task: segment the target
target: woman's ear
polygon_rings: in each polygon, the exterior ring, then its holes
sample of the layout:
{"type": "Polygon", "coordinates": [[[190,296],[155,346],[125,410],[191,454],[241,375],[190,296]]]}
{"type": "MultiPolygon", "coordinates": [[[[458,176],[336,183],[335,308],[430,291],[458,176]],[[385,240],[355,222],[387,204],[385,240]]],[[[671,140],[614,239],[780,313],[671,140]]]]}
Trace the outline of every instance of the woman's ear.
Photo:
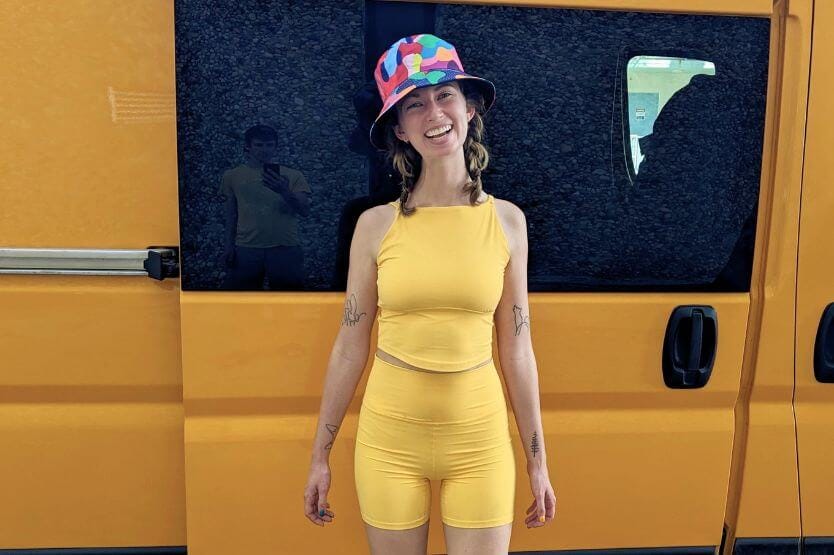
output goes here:
{"type": "Polygon", "coordinates": [[[407,136],[398,123],[394,125],[394,130],[397,137],[401,140],[405,142],[408,142],[406,138],[407,136]]]}

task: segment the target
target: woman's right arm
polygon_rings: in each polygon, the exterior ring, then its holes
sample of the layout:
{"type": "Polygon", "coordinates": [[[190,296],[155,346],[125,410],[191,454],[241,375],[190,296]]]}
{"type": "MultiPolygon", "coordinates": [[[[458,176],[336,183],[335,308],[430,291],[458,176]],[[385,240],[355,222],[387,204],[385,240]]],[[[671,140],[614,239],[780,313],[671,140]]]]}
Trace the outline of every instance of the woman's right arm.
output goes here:
{"type": "Polygon", "coordinates": [[[323,527],[326,522],[332,522],[334,515],[327,501],[331,476],[329,464],[329,455],[348,407],[352,399],[368,358],[370,334],[377,310],[377,286],[376,243],[382,215],[380,206],[362,212],[357,222],[350,246],[348,275],[345,301],[338,334],[330,355],[325,378],[308,479],[304,494],[305,514],[313,523],[323,527]]]}
{"type": "Polygon", "coordinates": [[[369,353],[370,336],[377,309],[377,268],[375,256],[375,237],[378,226],[379,212],[372,208],[359,215],[350,246],[348,275],[345,300],[338,333],[330,355],[325,378],[316,432],[312,452],[312,461],[327,461],[345,414],[361,378],[369,353]]]}

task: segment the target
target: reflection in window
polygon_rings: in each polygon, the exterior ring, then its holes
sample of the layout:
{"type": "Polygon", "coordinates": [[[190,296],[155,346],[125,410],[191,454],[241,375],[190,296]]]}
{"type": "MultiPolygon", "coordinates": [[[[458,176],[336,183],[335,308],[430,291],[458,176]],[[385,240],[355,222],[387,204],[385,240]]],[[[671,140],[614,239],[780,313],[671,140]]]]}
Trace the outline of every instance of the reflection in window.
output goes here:
{"type": "MultiPolygon", "coordinates": [[[[533,291],[748,291],[760,176],[770,31],[768,18],[480,5],[464,3],[343,0],[289,1],[238,0],[231,12],[225,2],[175,1],[179,188],[183,290],[262,289],[261,270],[281,270],[263,278],[269,288],[311,291],[344,291],[353,230],[361,212],[399,196],[399,177],[382,154],[369,146],[366,130],[382,105],[370,72],[382,50],[406,33],[431,32],[455,44],[470,71],[494,80],[499,98],[485,119],[489,166],[482,176],[485,190],[520,207],[527,217],[529,236],[528,288],[533,291]],[[276,182],[266,182],[248,170],[246,130],[257,124],[267,124],[278,133],[271,164],[279,164],[276,182]],[[309,187],[310,210],[287,213],[282,190],[288,187],[300,194],[309,187]],[[304,255],[267,260],[267,249],[279,244],[304,255]],[[272,206],[262,215],[251,211],[272,206]]],[[[252,147],[272,148],[270,137],[253,138],[252,147]]]]}
{"type": "Polygon", "coordinates": [[[652,134],[655,121],[671,97],[689,84],[694,75],[715,75],[715,65],[709,61],[683,58],[656,56],[634,56],[627,64],[628,110],[631,154],[634,173],[638,175],[640,164],[645,160],[647,153],[641,150],[640,139],[652,134]]]}

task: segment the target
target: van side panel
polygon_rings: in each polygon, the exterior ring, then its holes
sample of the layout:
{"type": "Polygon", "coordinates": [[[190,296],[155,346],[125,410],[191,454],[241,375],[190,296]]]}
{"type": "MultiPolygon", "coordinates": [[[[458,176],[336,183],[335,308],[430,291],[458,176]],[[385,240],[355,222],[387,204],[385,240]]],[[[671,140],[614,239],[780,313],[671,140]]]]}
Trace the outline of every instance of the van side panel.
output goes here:
{"type": "MultiPolygon", "coordinates": [[[[0,352],[0,489],[5,503],[0,504],[0,549],[171,546],[185,546],[185,500],[179,333],[178,279],[156,282],[147,277],[0,275],[0,352]]],[[[0,248],[144,249],[150,246],[178,246],[177,175],[175,120],[172,3],[137,0],[63,0],[59,2],[5,2],[0,25],[5,63],[0,71],[0,113],[5,135],[0,145],[2,212],[0,219],[0,248]]]]}
{"type": "Polygon", "coordinates": [[[825,362],[830,367],[834,350],[834,325],[819,330],[826,309],[834,300],[834,219],[834,188],[832,184],[834,165],[831,155],[831,147],[834,142],[834,110],[830,104],[834,92],[834,61],[831,57],[834,46],[831,30],[834,25],[834,4],[819,0],[815,4],[813,46],[804,179],[802,189],[797,300],[796,347],[796,409],[802,512],[803,535],[818,546],[834,547],[834,525],[831,505],[834,498],[834,428],[834,382],[817,380],[815,366],[822,380],[831,380],[830,373],[823,372],[825,362]],[[815,361],[815,353],[823,360],[815,361]],[[821,351],[827,341],[827,350],[821,351]]]}
{"type": "Polygon", "coordinates": [[[736,406],[736,434],[726,520],[729,527],[726,553],[731,552],[735,538],[756,538],[755,545],[763,545],[762,538],[786,538],[791,546],[800,535],[799,498],[792,399],[793,391],[793,354],[794,296],[799,204],[810,44],[811,0],[792,0],[788,6],[781,2],[772,27],[771,54],[768,89],[768,111],[763,162],[759,225],[751,293],[751,317],[739,400],[736,406]]]}

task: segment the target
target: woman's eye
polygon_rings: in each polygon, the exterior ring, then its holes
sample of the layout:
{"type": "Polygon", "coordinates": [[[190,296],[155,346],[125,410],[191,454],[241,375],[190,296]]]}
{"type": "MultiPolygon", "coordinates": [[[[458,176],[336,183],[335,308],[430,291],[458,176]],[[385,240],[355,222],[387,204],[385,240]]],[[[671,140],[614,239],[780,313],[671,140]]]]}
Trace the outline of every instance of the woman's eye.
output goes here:
{"type": "MultiPolygon", "coordinates": [[[[448,92],[444,92],[439,95],[439,98],[443,98],[445,96],[452,96],[452,94],[448,92]]],[[[406,109],[407,110],[419,104],[419,102],[415,102],[407,106],[406,109]]]]}

